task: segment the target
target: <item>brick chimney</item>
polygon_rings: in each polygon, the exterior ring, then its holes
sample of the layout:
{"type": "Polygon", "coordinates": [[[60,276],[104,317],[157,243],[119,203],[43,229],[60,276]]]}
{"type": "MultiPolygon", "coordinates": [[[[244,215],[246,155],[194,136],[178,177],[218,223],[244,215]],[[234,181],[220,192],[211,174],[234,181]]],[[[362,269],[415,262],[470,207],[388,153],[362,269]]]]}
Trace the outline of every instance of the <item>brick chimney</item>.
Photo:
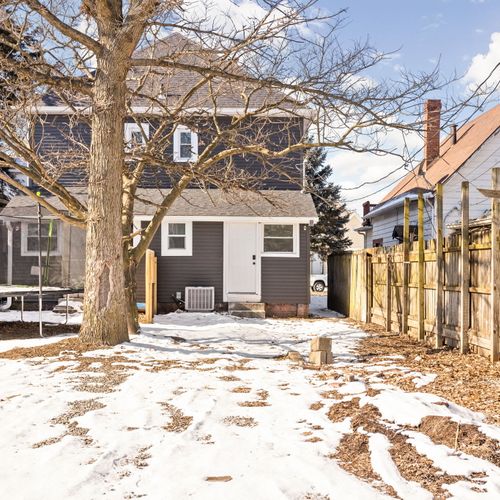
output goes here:
{"type": "Polygon", "coordinates": [[[423,170],[426,171],[430,165],[440,154],[440,129],[441,107],[441,100],[437,99],[430,99],[425,102],[424,109],[424,163],[423,170]]]}

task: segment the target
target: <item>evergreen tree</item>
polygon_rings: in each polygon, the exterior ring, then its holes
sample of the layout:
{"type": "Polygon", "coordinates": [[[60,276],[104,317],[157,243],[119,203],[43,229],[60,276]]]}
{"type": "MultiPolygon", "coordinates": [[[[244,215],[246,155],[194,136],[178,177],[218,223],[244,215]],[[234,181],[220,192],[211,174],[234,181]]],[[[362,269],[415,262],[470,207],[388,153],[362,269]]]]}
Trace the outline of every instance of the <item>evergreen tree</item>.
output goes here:
{"type": "Polygon", "coordinates": [[[323,148],[315,148],[308,151],[306,155],[306,162],[305,171],[308,189],[311,193],[319,218],[318,222],[311,228],[311,251],[319,254],[321,258],[326,258],[331,252],[345,249],[351,245],[351,240],[346,236],[347,230],[346,225],[350,217],[345,204],[341,198],[340,186],[336,185],[329,180],[332,174],[332,167],[326,163],[326,153],[323,148]]]}

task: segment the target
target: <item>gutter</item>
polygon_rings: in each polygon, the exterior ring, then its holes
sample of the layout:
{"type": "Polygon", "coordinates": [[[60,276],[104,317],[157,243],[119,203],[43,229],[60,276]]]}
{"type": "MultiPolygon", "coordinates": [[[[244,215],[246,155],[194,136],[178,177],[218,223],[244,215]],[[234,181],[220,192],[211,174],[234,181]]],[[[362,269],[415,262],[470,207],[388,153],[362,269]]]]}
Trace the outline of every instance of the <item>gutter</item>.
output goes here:
{"type": "MultiPolygon", "coordinates": [[[[366,214],[363,218],[368,219],[372,218],[373,216],[377,216],[387,212],[395,208],[398,208],[404,205],[405,198],[407,198],[411,201],[415,201],[418,200],[418,194],[412,193],[395,199],[389,200],[382,205],[376,207],[371,211],[366,214]]],[[[434,197],[434,191],[428,191],[423,193],[424,200],[428,200],[434,197]]]]}

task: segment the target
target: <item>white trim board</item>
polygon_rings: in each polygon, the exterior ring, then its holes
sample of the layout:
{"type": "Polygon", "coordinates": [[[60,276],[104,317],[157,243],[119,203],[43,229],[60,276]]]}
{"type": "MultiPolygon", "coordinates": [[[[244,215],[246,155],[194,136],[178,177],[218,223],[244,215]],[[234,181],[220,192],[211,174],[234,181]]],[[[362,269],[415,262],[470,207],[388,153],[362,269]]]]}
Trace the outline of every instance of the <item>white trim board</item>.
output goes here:
{"type": "MultiPolygon", "coordinates": [[[[21,245],[20,254],[22,257],[31,256],[39,256],[39,250],[29,251],[27,248],[28,224],[38,224],[38,220],[34,220],[29,222],[21,222],[21,232],[20,236],[21,240],[21,245]]],[[[57,249],[50,251],[50,256],[61,256],[62,254],[61,250],[62,246],[62,226],[58,220],[55,224],[57,227],[57,249]]],[[[43,248],[41,253],[42,257],[47,257],[47,250],[43,248]]],[[[42,225],[49,221],[43,220],[42,225]]]]}
{"type": "MultiPolygon", "coordinates": [[[[305,217],[287,216],[279,217],[273,216],[269,217],[263,216],[188,216],[169,216],[168,214],[164,217],[174,221],[213,222],[252,222],[294,224],[313,224],[318,221],[318,217],[305,217]]],[[[151,215],[146,215],[136,214],[133,219],[150,220],[154,217],[151,215]]]]}
{"type": "MultiPolygon", "coordinates": [[[[279,117],[302,117],[312,119],[316,114],[315,110],[306,108],[300,108],[288,111],[280,109],[272,109],[259,113],[259,108],[229,107],[195,107],[191,108],[186,108],[182,114],[202,113],[206,113],[217,116],[229,116],[240,115],[244,116],[250,113],[260,116],[279,117]]],[[[60,105],[52,106],[42,105],[40,106],[33,106],[30,110],[34,113],[48,115],[71,114],[91,114],[91,106],[74,106],[60,105]]],[[[157,106],[131,106],[131,112],[137,114],[146,114],[162,116],[165,115],[165,109],[157,106]]]]}

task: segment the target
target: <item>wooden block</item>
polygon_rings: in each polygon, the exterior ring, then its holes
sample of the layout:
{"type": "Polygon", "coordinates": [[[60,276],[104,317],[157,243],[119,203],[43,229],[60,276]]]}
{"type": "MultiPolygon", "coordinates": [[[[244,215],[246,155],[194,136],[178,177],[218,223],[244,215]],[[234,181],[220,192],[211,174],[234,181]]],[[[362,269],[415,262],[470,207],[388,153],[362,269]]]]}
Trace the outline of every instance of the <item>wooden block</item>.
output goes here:
{"type": "Polygon", "coordinates": [[[328,351],[326,354],[326,364],[333,364],[333,355],[331,351],[328,351]]]}
{"type": "Polygon", "coordinates": [[[319,366],[320,366],[326,363],[327,359],[327,351],[321,351],[315,350],[317,351],[312,351],[309,355],[309,362],[314,365],[319,366]]]}
{"type": "Polygon", "coordinates": [[[318,336],[318,337],[313,338],[311,341],[311,351],[331,351],[331,338],[318,336]]]}

